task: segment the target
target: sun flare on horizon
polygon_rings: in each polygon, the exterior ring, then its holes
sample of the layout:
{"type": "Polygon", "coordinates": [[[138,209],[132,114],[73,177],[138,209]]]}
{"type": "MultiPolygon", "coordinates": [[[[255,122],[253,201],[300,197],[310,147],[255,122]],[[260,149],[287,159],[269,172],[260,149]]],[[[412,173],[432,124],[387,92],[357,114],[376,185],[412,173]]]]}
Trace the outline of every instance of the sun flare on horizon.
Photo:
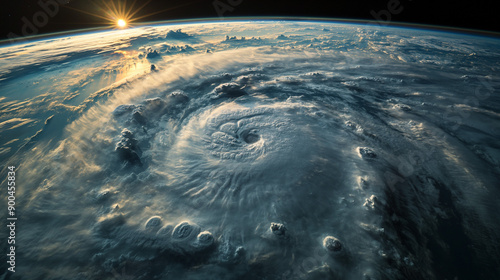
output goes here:
{"type": "Polygon", "coordinates": [[[100,13],[92,12],[69,6],[65,6],[66,8],[101,19],[102,21],[96,23],[105,26],[110,26],[121,29],[132,27],[137,23],[154,15],[170,12],[174,10],[191,4],[191,2],[184,3],[179,5],[169,7],[165,9],[148,13],[144,13],[144,8],[153,0],[148,0],[140,5],[137,4],[137,0],[97,0],[97,2],[91,1],[93,6],[97,7],[100,13]]]}
{"type": "Polygon", "coordinates": [[[123,19],[119,19],[117,22],[117,26],[120,28],[123,28],[127,26],[127,22],[123,19]]]}

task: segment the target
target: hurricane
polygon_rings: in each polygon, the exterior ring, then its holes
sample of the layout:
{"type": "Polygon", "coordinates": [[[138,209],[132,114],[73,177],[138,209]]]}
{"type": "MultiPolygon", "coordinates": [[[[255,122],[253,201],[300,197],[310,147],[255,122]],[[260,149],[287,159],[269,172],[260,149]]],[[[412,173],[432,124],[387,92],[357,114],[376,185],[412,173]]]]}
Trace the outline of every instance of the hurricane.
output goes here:
{"type": "Polygon", "coordinates": [[[36,51],[37,44],[19,46],[25,52],[13,63],[8,62],[15,50],[8,47],[0,48],[1,87],[6,97],[0,98],[1,112],[18,117],[18,124],[0,118],[0,130],[14,140],[32,134],[23,142],[2,138],[1,157],[18,165],[19,234],[18,267],[20,279],[473,279],[493,279],[499,276],[500,255],[498,209],[500,115],[498,39],[428,30],[308,21],[246,21],[202,24],[156,25],[58,38],[37,42],[47,47],[57,46],[44,56],[36,51]],[[28,97],[28,105],[15,100],[16,83],[45,92],[45,96],[28,97]],[[50,87],[43,79],[46,72],[66,75],[59,88],[50,87]],[[14,76],[36,58],[42,64],[31,68],[32,78],[14,76]]]}

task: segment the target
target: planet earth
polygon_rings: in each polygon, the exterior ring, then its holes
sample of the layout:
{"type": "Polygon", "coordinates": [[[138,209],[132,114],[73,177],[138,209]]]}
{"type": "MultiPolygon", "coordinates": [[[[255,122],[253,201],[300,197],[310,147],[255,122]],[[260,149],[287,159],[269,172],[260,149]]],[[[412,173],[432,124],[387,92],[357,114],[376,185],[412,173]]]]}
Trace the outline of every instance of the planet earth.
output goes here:
{"type": "Polygon", "coordinates": [[[120,30],[90,31],[28,40],[0,48],[0,151],[4,207],[0,219],[7,221],[7,186],[9,166],[15,167],[15,272],[9,271],[7,228],[2,231],[2,279],[500,279],[500,94],[500,40],[492,37],[411,26],[403,27],[298,18],[294,20],[249,19],[228,21],[166,22],[143,25],[120,30]]]}

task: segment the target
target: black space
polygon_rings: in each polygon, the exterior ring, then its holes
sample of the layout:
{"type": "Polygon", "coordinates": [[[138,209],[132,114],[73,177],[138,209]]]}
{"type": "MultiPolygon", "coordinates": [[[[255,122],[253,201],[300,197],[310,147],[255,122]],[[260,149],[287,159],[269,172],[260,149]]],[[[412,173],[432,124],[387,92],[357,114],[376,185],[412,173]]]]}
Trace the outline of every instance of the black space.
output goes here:
{"type": "MultiPolygon", "coordinates": [[[[154,0],[148,1],[136,0],[135,7],[145,6],[134,17],[145,16],[140,22],[180,19],[213,18],[220,17],[213,3],[218,3],[219,9],[224,9],[223,5],[229,8],[222,14],[226,18],[248,16],[320,17],[375,20],[374,15],[385,9],[385,15],[389,14],[388,7],[391,3],[395,5],[390,21],[394,23],[399,22],[415,23],[500,32],[500,26],[496,9],[494,9],[492,1],[480,0],[469,1],[465,2],[447,0],[441,1],[405,0],[332,0],[324,1],[242,0],[154,0]]],[[[42,17],[39,18],[42,22],[34,33],[29,28],[27,33],[42,34],[86,28],[106,26],[105,20],[89,14],[103,15],[106,8],[104,3],[118,2],[126,3],[129,8],[135,0],[100,0],[96,1],[82,0],[66,0],[67,3],[59,4],[60,10],[52,16],[48,16],[45,24],[42,17]]],[[[18,0],[16,1],[4,1],[0,12],[2,21],[1,26],[1,39],[6,39],[10,35],[23,36],[24,19],[34,24],[33,16],[44,12],[39,3],[45,3],[53,1],[63,2],[65,0],[18,0]]]]}

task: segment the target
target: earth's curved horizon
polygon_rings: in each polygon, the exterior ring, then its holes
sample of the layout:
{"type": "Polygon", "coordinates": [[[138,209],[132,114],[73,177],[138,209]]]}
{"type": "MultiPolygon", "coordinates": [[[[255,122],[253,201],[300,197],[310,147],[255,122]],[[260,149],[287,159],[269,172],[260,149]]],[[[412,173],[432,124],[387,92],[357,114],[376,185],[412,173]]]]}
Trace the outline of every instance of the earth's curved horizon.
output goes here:
{"type": "Polygon", "coordinates": [[[394,21],[386,21],[362,19],[342,18],[313,17],[293,16],[266,16],[256,17],[246,16],[244,17],[220,17],[170,20],[143,22],[135,22],[125,28],[117,27],[112,27],[105,25],[97,27],[68,30],[50,33],[46,33],[24,36],[22,35],[0,40],[0,48],[14,44],[22,44],[28,42],[47,40],[76,35],[80,35],[88,33],[107,32],[126,30],[148,26],[160,26],[175,25],[223,23],[257,21],[297,22],[324,23],[345,25],[346,24],[365,26],[371,28],[401,28],[414,29],[422,31],[451,33],[456,35],[475,36],[490,38],[495,39],[500,39],[500,32],[496,32],[482,29],[461,28],[443,25],[434,25],[418,23],[394,21]]]}
{"type": "MultiPolygon", "coordinates": [[[[3,262],[2,279],[476,279],[500,278],[499,210],[500,140],[500,39],[406,27],[385,27],[362,24],[299,20],[256,19],[215,22],[162,23],[119,30],[91,32],[40,39],[0,47],[0,158],[2,162],[2,185],[7,185],[8,166],[16,166],[16,273],[8,272],[9,263],[3,262]]],[[[0,249],[9,252],[6,241],[0,249]]]]}

